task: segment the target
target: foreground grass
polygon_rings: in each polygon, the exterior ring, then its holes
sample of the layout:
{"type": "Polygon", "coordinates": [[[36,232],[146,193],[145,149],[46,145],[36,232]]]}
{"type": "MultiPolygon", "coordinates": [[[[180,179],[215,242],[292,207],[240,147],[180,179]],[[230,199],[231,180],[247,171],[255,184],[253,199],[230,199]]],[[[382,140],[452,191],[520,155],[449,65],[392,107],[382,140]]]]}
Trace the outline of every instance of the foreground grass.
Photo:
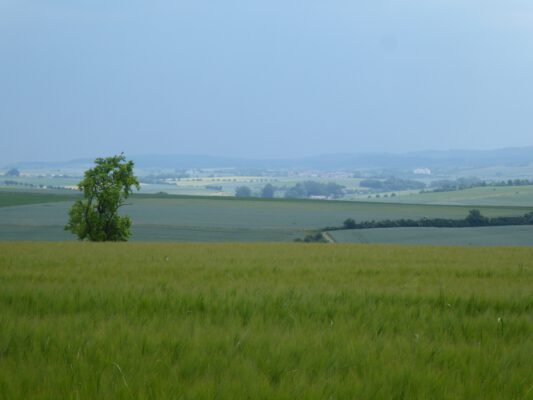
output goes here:
{"type": "Polygon", "coordinates": [[[533,248],[396,247],[392,246],[273,244],[250,245],[162,244],[0,243],[0,397],[12,399],[220,398],[225,399],[247,398],[498,399],[533,399],[531,360],[533,353],[533,248]]]}

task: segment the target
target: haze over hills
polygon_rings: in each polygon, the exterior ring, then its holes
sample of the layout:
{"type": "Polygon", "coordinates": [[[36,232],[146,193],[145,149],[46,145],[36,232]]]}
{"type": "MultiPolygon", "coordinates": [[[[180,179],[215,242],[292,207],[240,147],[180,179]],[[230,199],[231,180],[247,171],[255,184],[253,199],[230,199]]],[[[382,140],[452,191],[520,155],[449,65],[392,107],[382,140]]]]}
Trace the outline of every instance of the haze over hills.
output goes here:
{"type": "MultiPolygon", "coordinates": [[[[128,157],[134,160],[138,168],[148,169],[153,168],[158,169],[219,168],[249,168],[274,169],[289,168],[293,169],[308,168],[321,170],[370,168],[397,169],[420,168],[474,168],[492,166],[523,166],[533,163],[533,147],[508,148],[491,150],[459,150],[394,153],[328,154],[299,158],[267,159],[245,158],[205,155],[159,154],[132,155],[128,157]]],[[[93,159],[76,159],[68,161],[46,162],[35,161],[11,163],[4,168],[37,169],[84,169],[92,165],[93,159]]]]}

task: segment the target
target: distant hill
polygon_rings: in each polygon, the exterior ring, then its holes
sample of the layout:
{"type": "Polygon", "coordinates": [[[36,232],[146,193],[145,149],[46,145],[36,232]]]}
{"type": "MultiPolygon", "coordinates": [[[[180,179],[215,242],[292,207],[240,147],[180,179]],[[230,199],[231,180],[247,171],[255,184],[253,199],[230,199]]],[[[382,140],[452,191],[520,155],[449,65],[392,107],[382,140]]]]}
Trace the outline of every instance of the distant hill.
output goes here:
{"type": "MultiPolygon", "coordinates": [[[[533,146],[529,147],[497,149],[498,150],[459,150],[414,152],[394,154],[386,153],[330,154],[290,159],[260,159],[199,155],[164,154],[138,155],[129,156],[135,161],[137,168],[150,169],[228,168],[272,169],[289,168],[295,169],[305,168],[329,170],[334,169],[407,169],[423,167],[430,168],[470,168],[494,166],[520,166],[533,164],[533,146]]],[[[92,159],[78,159],[65,162],[24,162],[8,164],[5,168],[34,169],[85,169],[92,164],[92,159]]]]}

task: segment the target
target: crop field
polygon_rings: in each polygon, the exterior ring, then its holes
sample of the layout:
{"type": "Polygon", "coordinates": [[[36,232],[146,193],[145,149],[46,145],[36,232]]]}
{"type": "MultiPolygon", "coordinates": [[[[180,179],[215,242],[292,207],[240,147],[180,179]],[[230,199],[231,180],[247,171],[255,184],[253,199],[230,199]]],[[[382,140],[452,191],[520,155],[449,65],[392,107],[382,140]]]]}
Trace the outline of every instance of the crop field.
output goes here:
{"type": "Polygon", "coordinates": [[[393,198],[389,197],[371,198],[375,202],[388,202],[418,204],[466,205],[506,206],[533,206],[533,186],[504,186],[500,187],[481,187],[456,191],[401,194],[393,198]]]}
{"type": "Polygon", "coordinates": [[[0,188],[9,190],[12,189],[23,188],[26,184],[26,188],[28,188],[28,185],[33,186],[33,188],[37,190],[43,187],[72,187],[77,185],[82,178],[80,177],[63,177],[27,176],[11,177],[7,177],[0,175],[0,188]],[[19,185],[7,185],[5,181],[17,182],[19,185]]]}
{"type": "Polygon", "coordinates": [[[51,203],[55,202],[68,201],[74,198],[75,194],[65,193],[49,193],[37,190],[31,191],[22,191],[18,190],[4,191],[0,191],[0,207],[4,207],[21,205],[34,204],[51,203]]]}
{"type": "MultiPolygon", "coordinates": [[[[306,231],[317,229],[327,226],[339,226],[347,217],[359,220],[411,218],[418,219],[423,217],[464,218],[471,207],[424,205],[387,204],[356,202],[291,200],[277,199],[271,200],[251,199],[137,195],[131,198],[131,206],[124,208],[125,213],[131,216],[133,223],[133,233],[132,240],[149,241],[203,241],[207,242],[242,241],[290,241],[304,235],[306,231]]],[[[26,200],[21,197],[19,206],[0,207],[0,240],[67,240],[75,238],[69,233],[62,230],[67,221],[68,210],[72,204],[59,197],[52,197],[49,203],[37,204],[23,204],[26,200]]],[[[532,209],[524,207],[482,207],[481,211],[487,216],[522,215],[532,209]]],[[[0,202],[4,193],[0,192],[0,202]]]]}
{"type": "Polygon", "coordinates": [[[433,228],[429,227],[417,228],[384,228],[353,230],[341,230],[328,232],[329,236],[336,242],[341,243],[383,243],[412,244],[467,245],[485,246],[496,245],[512,245],[533,246],[533,226],[493,226],[489,227],[461,228],[433,228]]]}
{"type": "Polygon", "coordinates": [[[488,248],[297,244],[174,244],[0,243],[0,392],[5,399],[118,399],[122,398],[173,399],[301,398],[312,399],[533,399],[531,360],[533,353],[533,248],[488,248]]]}

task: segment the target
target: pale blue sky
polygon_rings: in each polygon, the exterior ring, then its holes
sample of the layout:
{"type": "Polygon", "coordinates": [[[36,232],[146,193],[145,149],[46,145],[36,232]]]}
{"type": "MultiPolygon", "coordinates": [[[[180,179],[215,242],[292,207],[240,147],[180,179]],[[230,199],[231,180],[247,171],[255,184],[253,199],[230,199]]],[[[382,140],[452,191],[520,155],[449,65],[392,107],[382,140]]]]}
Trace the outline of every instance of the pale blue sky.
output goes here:
{"type": "Polygon", "coordinates": [[[251,1],[107,0],[0,0],[0,163],[24,160],[61,160],[115,153],[178,153],[260,157],[284,157],[326,153],[393,152],[430,149],[471,148],[490,148],[533,145],[533,3],[529,0],[426,0],[422,1],[286,0],[251,1]]]}

